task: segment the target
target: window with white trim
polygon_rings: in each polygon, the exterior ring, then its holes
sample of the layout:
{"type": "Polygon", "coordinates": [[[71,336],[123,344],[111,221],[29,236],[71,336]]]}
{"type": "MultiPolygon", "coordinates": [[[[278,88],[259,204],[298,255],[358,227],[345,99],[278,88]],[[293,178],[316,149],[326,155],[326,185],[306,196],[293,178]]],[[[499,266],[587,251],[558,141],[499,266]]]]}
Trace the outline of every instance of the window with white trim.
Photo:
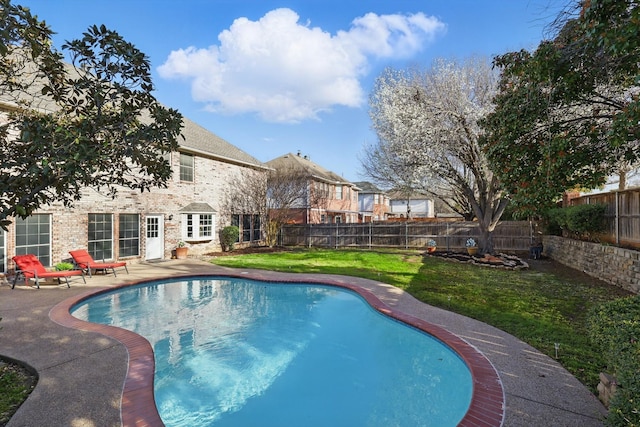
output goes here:
{"type": "Polygon", "coordinates": [[[113,259],[113,214],[88,214],[88,251],[95,260],[106,260],[113,259]]]}
{"type": "Polygon", "coordinates": [[[212,240],[214,235],[213,214],[209,213],[189,213],[185,214],[182,214],[182,234],[183,240],[212,240]]]}
{"type": "Polygon", "coordinates": [[[36,255],[44,266],[51,266],[51,215],[47,214],[35,214],[24,219],[16,218],[15,225],[15,255],[33,254],[36,255]]]}
{"type": "Polygon", "coordinates": [[[194,156],[189,154],[184,153],[180,153],[180,181],[190,182],[194,182],[194,156]]]}
{"type": "Polygon", "coordinates": [[[336,185],[335,188],[335,198],[336,200],[340,200],[342,199],[343,187],[342,185],[336,185]]]}

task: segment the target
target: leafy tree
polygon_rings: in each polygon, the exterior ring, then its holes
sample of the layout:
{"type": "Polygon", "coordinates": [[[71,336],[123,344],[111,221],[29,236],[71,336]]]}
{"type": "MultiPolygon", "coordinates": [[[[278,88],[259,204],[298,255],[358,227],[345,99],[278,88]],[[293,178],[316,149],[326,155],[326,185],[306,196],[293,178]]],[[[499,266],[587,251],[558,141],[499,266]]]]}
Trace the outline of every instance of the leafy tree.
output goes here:
{"type": "Polygon", "coordinates": [[[418,189],[445,201],[457,212],[467,211],[467,205],[478,220],[481,235],[480,244],[483,250],[490,253],[494,250],[492,233],[509,201],[503,197],[499,180],[491,171],[479,144],[481,132],[477,122],[493,109],[492,101],[498,78],[486,60],[471,59],[462,64],[451,61],[439,60],[427,72],[387,70],[378,78],[370,100],[370,114],[378,139],[377,144],[366,148],[363,167],[370,177],[379,183],[406,183],[407,187],[418,189]]]}
{"type": "Polygon", "coordinates": [[[499,177],[521,216],[534,214],[556,203],[564,191],[575,188],[594,188],[604,183],[607,177],[614,172],[625,173],[638,159],[639,115],[636,79],[638,59],[637,41],[631,37],[617,45],[620,31],[628,35],[632,27],[637,39],[638,12],[636,2],[595,0],[576,4],[581,7],[579,16],[566,20],[554,40],[542,42],[534,52],[512,52],[496,57],[494,63],[502,71],[498,92],[495,98],[496,109],[481,123],[487,132],[482,144],[494,171],[499,177]],[[626,22],[622,31],[616,19],[626,22]],[[626,50],[635,43],[636,53],[626,50]]]}
{"type": "Polygon", "coordinates": [[[80,39],[65,43],[63,49],[69,52],[71,64],[64,64],[61,55],[53,50],[50,37],[52,31],[25,8],[12,5],[9,0],[0,0],[0,15],[3,19],[0,29],[0,52],[2,59],[0,70],[0,97],[4,109],[9,111],[0,129],[0,225],[6,228],[12,216],[26,217],[43,205],[58,201],[67,206],[80,199],[84,188],[90,187],[115,197],[120,187],[145,191],[157,186],[165,186],[172,170],[163,155],[178,148],[177,139],[181,132],[182,119],[178,111],[161,106],[154,97],[148,58],[119,35],[103,26],[92,26],[80,39]]]}

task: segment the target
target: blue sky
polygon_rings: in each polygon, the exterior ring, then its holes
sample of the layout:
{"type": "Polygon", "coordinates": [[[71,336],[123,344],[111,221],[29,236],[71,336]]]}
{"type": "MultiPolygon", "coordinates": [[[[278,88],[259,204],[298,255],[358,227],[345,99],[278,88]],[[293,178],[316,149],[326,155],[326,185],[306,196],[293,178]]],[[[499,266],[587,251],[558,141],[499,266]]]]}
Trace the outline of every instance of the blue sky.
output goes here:
{"type": "Polygon", "coordinates": [[[544,37],[549,23],[554,19],[565,0],[288,0],[12,0],[27,7],[57,33],[53,40],[58,48],[65,40],[78,39],[89,26],[104,24],[150,56],[158,100],[264,162],[289,152],[301,152],[313,161],[351,181],[361,181],[359,156],[365,145],[375,142],[377,136],[371,131],[367,101],[375,79],[385,67],[406,68],[417,66],[427,67],[437,58],[464,59],[472,55],[492,56],[510,51],[535,48],[544,37]]]}

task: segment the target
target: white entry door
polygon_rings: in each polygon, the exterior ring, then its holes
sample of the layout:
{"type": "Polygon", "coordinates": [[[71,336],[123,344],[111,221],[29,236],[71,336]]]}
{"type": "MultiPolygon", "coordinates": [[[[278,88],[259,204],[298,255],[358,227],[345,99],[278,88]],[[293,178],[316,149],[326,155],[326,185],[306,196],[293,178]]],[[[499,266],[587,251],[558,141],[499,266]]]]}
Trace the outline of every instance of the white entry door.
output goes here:
{"type": "Polygon", "coordinates": [[[146,215],[146,260],[162,259],[164,255],[164,219],[163,215],[146,215]]]}

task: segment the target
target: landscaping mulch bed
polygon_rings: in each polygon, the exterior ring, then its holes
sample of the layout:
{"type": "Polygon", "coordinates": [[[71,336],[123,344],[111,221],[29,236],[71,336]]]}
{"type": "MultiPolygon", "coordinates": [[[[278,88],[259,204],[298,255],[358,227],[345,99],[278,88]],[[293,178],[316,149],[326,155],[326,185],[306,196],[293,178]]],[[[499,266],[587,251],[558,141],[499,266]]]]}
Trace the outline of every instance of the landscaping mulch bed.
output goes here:
{"type": "Polygon", "coordinates": [[[446,251],[437,251],[424,254],[428,256],[438,257],[450,261],[469,263],[476,265],[488,267],[517,270],[518,269],[529,268],[529,264],[517,256],[504,254],[501,253],[493,255],[488,254],[482,255],[471,255],[462,252],[446,251]]]}

